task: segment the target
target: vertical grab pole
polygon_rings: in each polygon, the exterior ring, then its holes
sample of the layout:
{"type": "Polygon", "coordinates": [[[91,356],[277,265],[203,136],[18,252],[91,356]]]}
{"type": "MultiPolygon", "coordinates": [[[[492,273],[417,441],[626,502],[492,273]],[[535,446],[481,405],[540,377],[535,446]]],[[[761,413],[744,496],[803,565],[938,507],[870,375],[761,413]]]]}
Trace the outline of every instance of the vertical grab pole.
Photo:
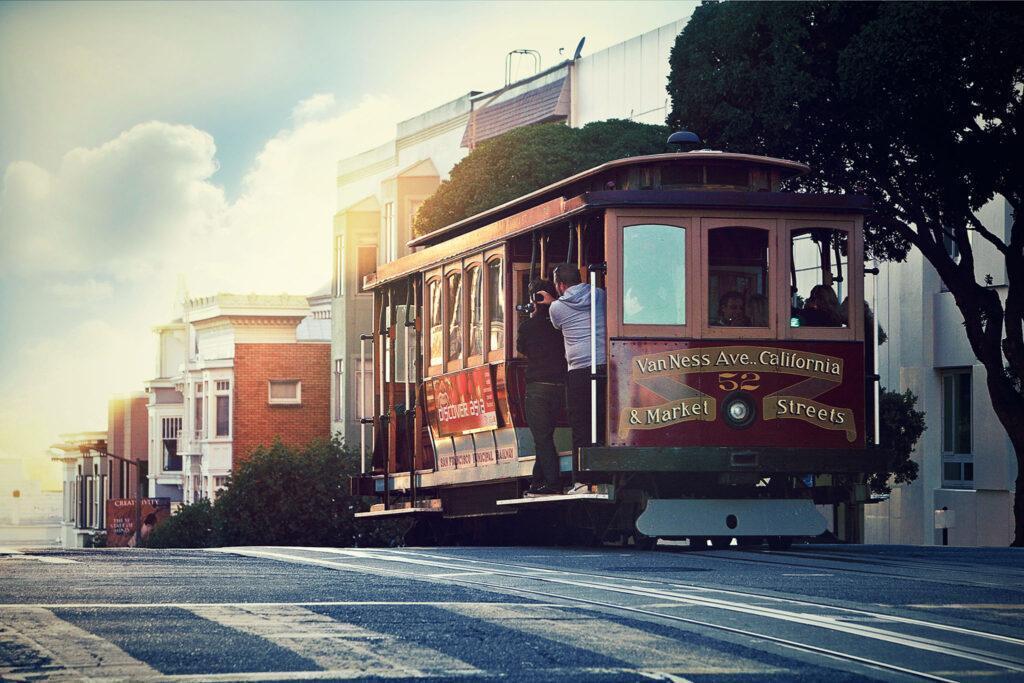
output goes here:
{"type": "Polygon", "coordinates": [[[596,270],[591,269],[590,274],[590,330],[591,346],[590,350],[591,356],[591,445],[597,445],[597,374],[596,351],[596,289],[597,275],[596,270]]]}
{"type": "Polygon", "coordinates": [[[367,335],[361,333],[360,338],[360,357],[359,392],[358,408],[360,425],[360,474],[366,474],[366,452],[365,425],[366,414],[365,407],[365,344],[367,335]]]}
{"type": "Polygon", "coordinates": [[[880,387],[879,364],[879,339],[880,319],[878,307],[878,296],[880,273],[877,257],[872,259],[872,265],[874,273],[874,283],[872,299],[873,303],[873,365],[872,372],[875,378],[873,390],[874,394],[874,434],[875,446],[880,445],[880,387]]]}

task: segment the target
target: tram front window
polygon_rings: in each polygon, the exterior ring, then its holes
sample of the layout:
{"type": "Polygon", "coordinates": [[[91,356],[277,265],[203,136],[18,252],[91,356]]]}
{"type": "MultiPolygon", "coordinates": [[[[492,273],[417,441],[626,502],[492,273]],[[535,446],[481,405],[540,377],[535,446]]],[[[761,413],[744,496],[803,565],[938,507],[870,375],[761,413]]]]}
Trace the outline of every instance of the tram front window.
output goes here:
{"type": "Polygon", "coordinates": [[[848,315],[844,274],[848,268],[847,246],[848,240],[846,231],[822,228],[810,228],[793,231],[791,235],[791,253],[793,266],[791,272],[791,305],[790,326],[795,327],[847,327],[848,315]]]}
{"type": "Polygon", "coordinates": [[[767,230],[751,228],[720,228],[710,231],[708,239],[708,303],[709,325],[714,326],[745,327],[767,327],[770,319],[769,284],[769,234],[767,230]]]}
{"type": "Polygon", "coordinates": [[[685,228],[668,225],[633,225],[623,228],[623,324],[676,325],[686,325],[685,310],[686,293],[685,288],[685,228]]]}

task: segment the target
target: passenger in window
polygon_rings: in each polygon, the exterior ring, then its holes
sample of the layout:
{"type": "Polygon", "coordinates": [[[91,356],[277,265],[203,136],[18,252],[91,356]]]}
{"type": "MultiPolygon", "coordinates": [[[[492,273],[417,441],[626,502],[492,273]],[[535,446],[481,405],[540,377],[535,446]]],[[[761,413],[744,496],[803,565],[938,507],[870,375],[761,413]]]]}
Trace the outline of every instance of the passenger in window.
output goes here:
{"type": "Polygon", "coordinates": [[[741,326],[745,327],[751,325],[750,320],[746,313],[744,298],[743,294],[734,290],[724,293],[719,301],[718,318],[713,324],[717,326],[741,326]]]}
{"type": "Polygon", "coordinates": [[[805,303],[804,308],[799,311],[800,326],[819,327],[841,327],[843,323],[837,296],[830,286],[821,284],[813,287],[809,296],[805,303]]]}
{"type": "Polygon", "coordinates": [[[559,477],[559,458],[554,442],[555,423],[564,406],[567,367],[562,333],[551,324],[549,305],[558,294],[552,281],[537,278],[528,287],[529,296],[534,305],[533,314],[518,326],[517,350],[527,357],[525,408],[525,417],[536,447],[536,454],[531,485],[526,495],[549,495],[562,493],[559,477]],[[537,296],[541,291],[548,295],[538,300],[537,296]]]}
{"type": "Polygon", "coordinates": [[[749,297],[747,306],[752,327],[764,327],[768,326],[769,314],[769,306],[767,297],[761,294],[755,294],[749,297]]]}

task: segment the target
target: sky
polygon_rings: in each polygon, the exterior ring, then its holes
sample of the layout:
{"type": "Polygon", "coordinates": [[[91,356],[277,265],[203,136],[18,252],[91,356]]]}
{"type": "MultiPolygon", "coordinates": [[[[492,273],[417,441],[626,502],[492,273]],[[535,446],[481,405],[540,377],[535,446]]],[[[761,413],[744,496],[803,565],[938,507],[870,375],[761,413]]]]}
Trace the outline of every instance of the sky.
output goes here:
{"type": "MultiPolygon", "coordinates": [[[[331,222],[335,207],[336,161],[393,139],[396,123],[474,90],[490,90],[503,85],[506,53],[520,47],[540,51],[544,68],[570,56],[582,36],[585,56],[693,13],[692,2],[296,2],[0,3],[0,457],[40,458],[61,433],[105,428],[107,399],[116,394],[138,390],[156,373],[155,325],[170,320],[183,293],[194,297],[220,292],[310,294],[329,280],[331,222]]],[[[532,63],[514,64],[517,76],[530,75],[532,63]]]]}

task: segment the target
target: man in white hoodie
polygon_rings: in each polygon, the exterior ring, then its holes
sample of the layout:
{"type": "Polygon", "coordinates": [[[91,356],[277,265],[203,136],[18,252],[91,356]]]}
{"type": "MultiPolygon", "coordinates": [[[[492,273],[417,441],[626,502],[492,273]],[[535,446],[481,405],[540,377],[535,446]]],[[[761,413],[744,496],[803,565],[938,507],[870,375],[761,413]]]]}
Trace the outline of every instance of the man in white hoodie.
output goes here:
{"type": "MultiPolygon", "coordinates": [[[[551,301],[549,313],[553,327],[562,331],[568,368],[566,387],[566,401],[574,450],[591,444],[591,321],[590,284],[581,282],[579,271],[575,265],[563,262],[553,269],[553,279],[560,298],[551,301]]],[[[605,443],[606,365],[606,341],[605,291],[595,287],[596,339],[596,353],[598,381],[597,408],[598,444],[605,443]]]]}

